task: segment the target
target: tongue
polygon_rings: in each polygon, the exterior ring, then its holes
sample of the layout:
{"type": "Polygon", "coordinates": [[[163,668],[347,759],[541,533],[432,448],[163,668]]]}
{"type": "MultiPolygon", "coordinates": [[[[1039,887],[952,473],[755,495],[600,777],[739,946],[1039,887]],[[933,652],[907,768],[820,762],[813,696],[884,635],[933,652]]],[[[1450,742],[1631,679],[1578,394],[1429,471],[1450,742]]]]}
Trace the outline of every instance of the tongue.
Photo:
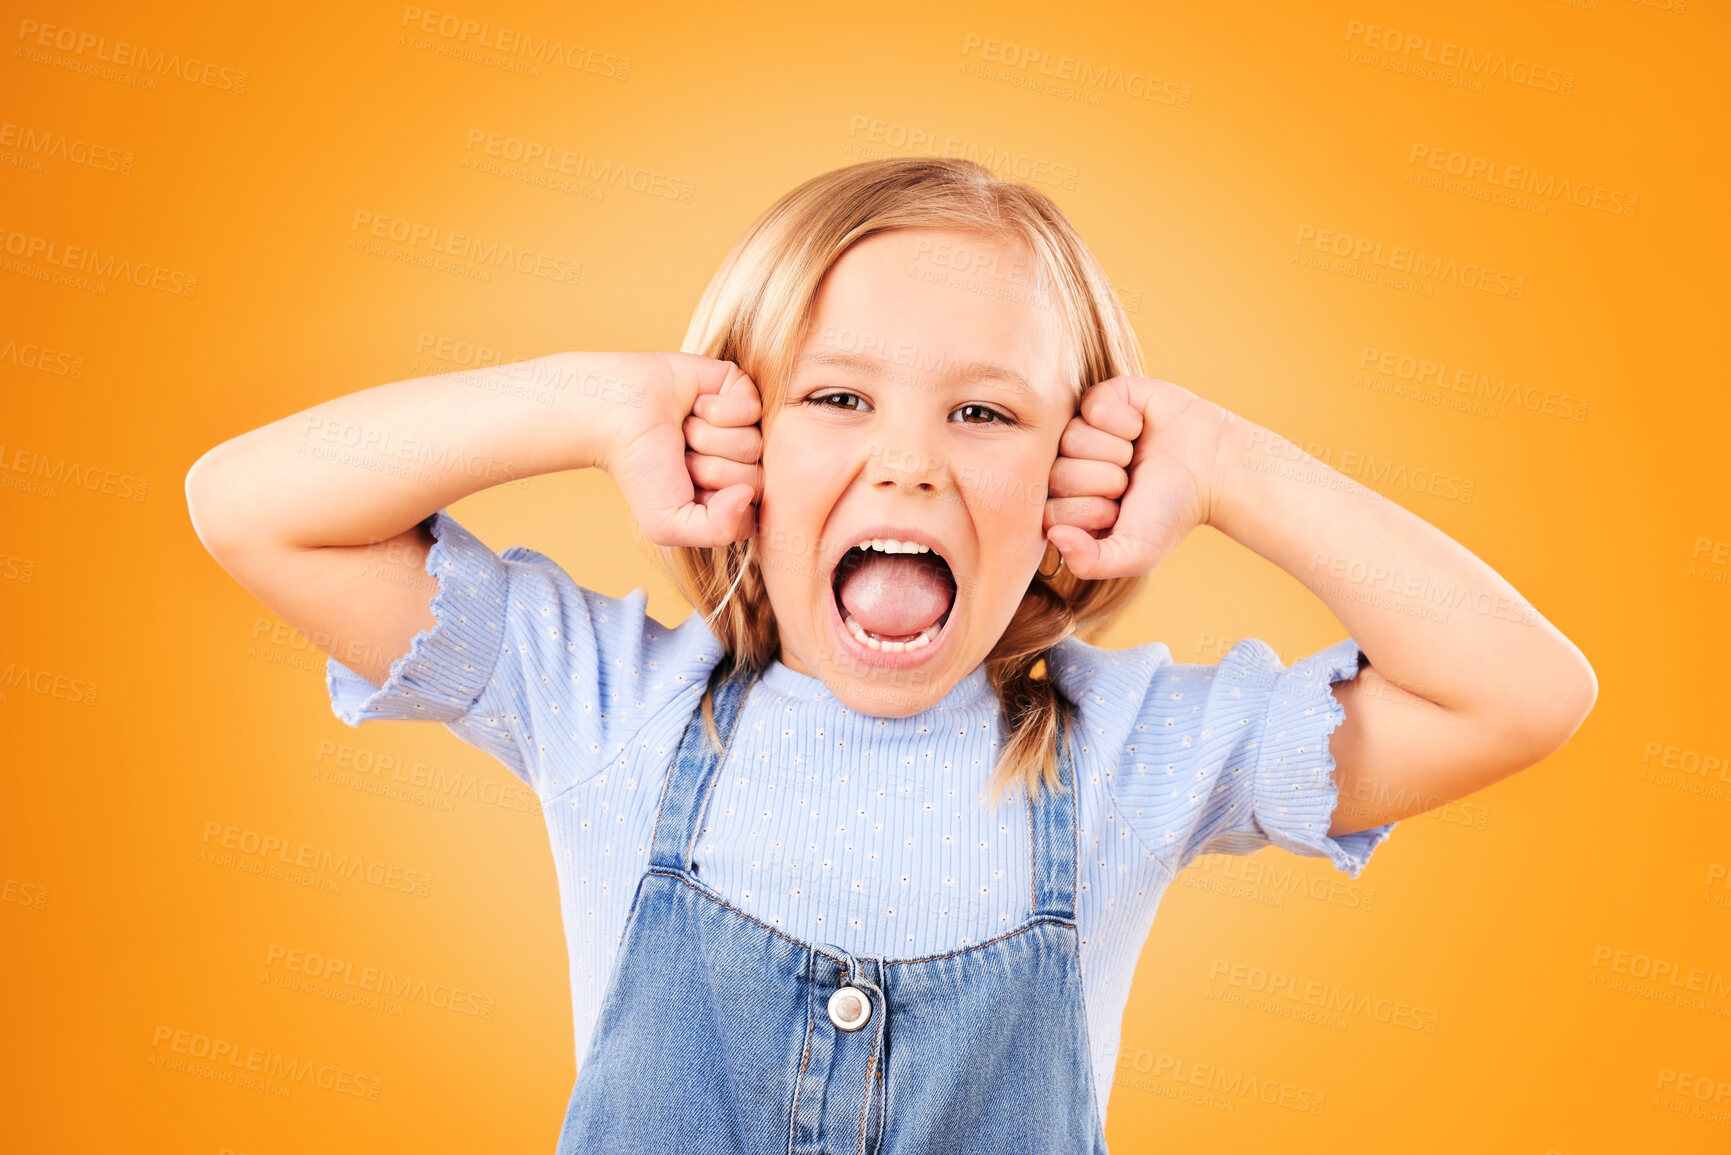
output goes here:
{"type": "Polygon", "coordinates": [[[846,578],[839,591],[841,603],[862,628],[882,638],[896,639],[915,635],[938,620],[949,607],[954,595],[950,583],[930,564],[916,559],[922,555],[873,553],[860,562],[846,578]]]}

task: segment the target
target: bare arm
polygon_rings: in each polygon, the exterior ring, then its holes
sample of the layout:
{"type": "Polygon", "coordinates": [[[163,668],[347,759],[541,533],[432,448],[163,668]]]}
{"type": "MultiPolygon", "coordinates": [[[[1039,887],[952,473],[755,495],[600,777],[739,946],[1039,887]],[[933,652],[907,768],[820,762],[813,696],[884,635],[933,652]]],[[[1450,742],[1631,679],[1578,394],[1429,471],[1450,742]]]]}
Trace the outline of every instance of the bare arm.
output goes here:
{"type": "Polygon", "coordinates": [[[195,532],[220,565],[284,621],[308,632],[322,649],[377,685],[419,632],[435,624],[429,603],[437,585],[423,570],[432,539],[420,523],[452,502],[494,484],[560,470],[602,467],[618,481],[646,533],[660,544],[715,545],[750,532],[757,467],[707,455],[730,453],[755,462],[757,398],[749,379],[729,363],[688,355],[563,353],[509,365],[382,385],[337,398],[221,443],[193,464],[185,483],[195,532]]]}
{"type": "Polygon", "coordinates": [[[1293,575],[1326,603],[1371,661],[1355,679],[1333,687],[1346,718],[1330,739],[1340,798],[1329,833],[1334,836],[1405,817],[1472,793],[1542,760],[1568,740],[1588,714],[1598,694],[1595,676],[1583,654],[1487,563],[1423,519],[1339,473],[1267,429],[1233,417],[1223,430],[1223,482],[1212,525],[1293,575]]]}
{"type": "Polygon", "coordinates": [[[1149,572],[1193,527],[1206,523],[1284,569],[1318,595],[1349,631],[1371,663],[1333,691],[1346,717],[1330,739],[1339,797],[1329,834],[1338,836],[1422,812],[1476,791],[1541,760],[1567,741],[1590,711],[1598,690],[1592,669],[1580,651],[1483,560],[1422,519],[1304,453],[1285,439],[1167,381],[1123,376],[1097,385],[1084,396],[1081,414],[1067,431],[1053,472],[1048,535],[1078,577],[1097,578],[1149,572]],[[1099,493],[1122,494],[1116,509],[1105,499],[1099,493]]]}

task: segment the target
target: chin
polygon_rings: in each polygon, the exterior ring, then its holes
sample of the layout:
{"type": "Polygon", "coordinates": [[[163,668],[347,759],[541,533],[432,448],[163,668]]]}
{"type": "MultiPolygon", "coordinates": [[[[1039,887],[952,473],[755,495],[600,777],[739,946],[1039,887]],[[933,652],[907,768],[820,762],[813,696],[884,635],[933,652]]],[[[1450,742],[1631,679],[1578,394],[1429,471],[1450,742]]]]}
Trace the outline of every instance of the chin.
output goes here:
{"type": "Polygon", "coordinates": [[[893,718],[909,717],[923,712],[936,704],[948,693],[949,686],[935,686],[928,690],[921,690],[903,686],[884,686],[854,678],[839,678],[834,682],[826,681],[826,685],[844,705],[858,713],[876,717],[893,718]]]}
{"type": "Polygon", "coordinates": [[[839,621],[828,624],[813,646],[798,656],[811,675],[817,677],[836,698],[855,712],[881,717],[905,717],[922,712],[942,699],[959,679],[951,662],[929,659],[918,652],[885,654],[856,644],[839,621]]]}

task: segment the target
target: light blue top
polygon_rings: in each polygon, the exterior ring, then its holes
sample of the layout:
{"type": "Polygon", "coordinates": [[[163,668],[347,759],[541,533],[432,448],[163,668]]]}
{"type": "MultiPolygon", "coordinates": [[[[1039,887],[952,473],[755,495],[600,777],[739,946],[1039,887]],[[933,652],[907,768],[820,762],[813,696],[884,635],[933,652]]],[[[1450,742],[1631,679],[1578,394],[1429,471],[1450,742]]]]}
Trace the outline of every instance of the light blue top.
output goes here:
{"type": "MultiPolygon", "coordinates": [[[[672,630],[647,617],[643,590],[615,600],[580,587],[549,557],[516,546],[496,555],[442,510],[427,523],[435,538],[425,569],[438,580],[434,628],[418,634],[378,689],[333,659],[326,670],[334,712],[352,726],[371,719],[438,720],[464,741],[496,757],[541,798],[553,851],[569,953],[577,1058],[585,1054],[632,897],[646,865],[661,784],[721,649],[697,613],[672,630]]],[[[1026,800],[1010,793],[994,808],[982,801],[998,751],[1002,718],[981,666],[928,711],[901,719],[866,716],[844,706],[816,679],[774,663],[746,700],[697,845],[695,864],[708,884],[742,909],[801,940],[832,943],[859,956],[911,959],[981,942],[1028,919],[1032,908],[1026,800]]],[[[1359,648],[1348,638],[1285,669],[1265,642],[1240,641],[1218,665],[1174,664],[1164,643],[1111,651],[1070,639],[1055,647],[1052,675],[1077,708],[1078,839],[1082,854],[1077,916],[1097,1101],[1104,1118],[1132,974],[1164,889],[1185,865],[1204,852],[1250,853],[1268,845],[1325,858],[1355,879],[1394,823],[1331,839],[1327,834],[1337,797],[1327,739],[1345,715],[1329,686],[1357,675],[1359,648]]]]}

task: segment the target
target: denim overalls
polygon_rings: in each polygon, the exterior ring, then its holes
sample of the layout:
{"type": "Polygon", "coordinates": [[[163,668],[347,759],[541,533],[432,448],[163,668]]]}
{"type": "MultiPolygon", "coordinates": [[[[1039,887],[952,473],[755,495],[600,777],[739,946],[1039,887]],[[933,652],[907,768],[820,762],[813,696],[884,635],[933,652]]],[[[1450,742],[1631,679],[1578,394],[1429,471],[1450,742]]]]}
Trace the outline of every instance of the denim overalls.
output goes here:
{"type": "MultiPolygon", "coordinates": [[[[1075,788],[1068,744],[1060,743],[1061,794],[1045,789],[1030,808],[1033,915],[1028,921],[987,943],[913,961],[855,957],[837,947],[792,939],[733,907],[699,878],[691,853],[720,757],[706,741],[700,717],[693,714],[664,785],[647,868],[640,882],[588,1053],[582,1063],[559,1141],[558,1155],[830,1155],[1105,1154],[1106,1147],[1093,1089],[1074,912],[1077,871],[1075,788]]],[[[737,672],[715,688],[714,714],[721,735],[729,735],[750,684],[737,672]]]]}

